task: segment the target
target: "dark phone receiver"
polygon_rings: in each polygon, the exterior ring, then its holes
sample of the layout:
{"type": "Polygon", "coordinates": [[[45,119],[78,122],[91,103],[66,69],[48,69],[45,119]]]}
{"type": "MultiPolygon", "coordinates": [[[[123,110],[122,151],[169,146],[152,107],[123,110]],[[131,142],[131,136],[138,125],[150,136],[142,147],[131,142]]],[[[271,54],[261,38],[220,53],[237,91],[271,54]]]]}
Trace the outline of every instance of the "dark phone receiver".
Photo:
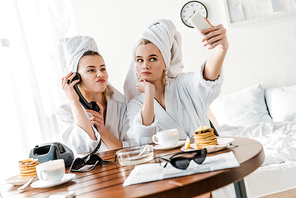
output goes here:
{"type": "MultiPolygon", "coordinates": [[[[90,103],[86,100],[80,91],[78,87],[78,83],[77,82],[74,86],[74,90],[75,90],[79,97],[79,100],[82,106],[86,109],[95,110],[93,111],[99,112],[100,110],[99,106],[97,105],[95,101],[91,101],[90,103]]],[[[76,75],[74,77],[71,82],[75,80],[77,80],[81,81],[81,77],[79,73],[75,72],[76,75]]]]}

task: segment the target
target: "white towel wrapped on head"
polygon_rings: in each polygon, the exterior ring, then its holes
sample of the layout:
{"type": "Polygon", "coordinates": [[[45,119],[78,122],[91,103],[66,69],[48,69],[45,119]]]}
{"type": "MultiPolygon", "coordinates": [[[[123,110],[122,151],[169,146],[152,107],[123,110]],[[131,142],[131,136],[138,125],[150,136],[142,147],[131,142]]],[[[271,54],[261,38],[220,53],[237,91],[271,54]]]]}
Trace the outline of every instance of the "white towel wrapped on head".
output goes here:
{"type": "Polygon", "coordinates": [[[96,43],[92,37],[86,36],[74,36],[76,37],[69,38],[65,38],[60,40],[59,51],[59,56],[61,67],[62,67],[63,75],[67,75],[70,71],[75,72],[77,72],[78,65],[79,61],[84,53],[87,51],[94,51],[99,53],[98,50],[96,43]]]}
{"type": "Polygon", "coordinates": [[[180,72],[181,74],[183,68],[181,46],[182,42],[180,33],[176,29],[171,20],[161,19],[154,22],[148,26],[134,47],[133,52],[133,58],[127,75],[125,80],[124,89],[125,96],[128,101],[136,97],[139,93],[136,89],[136,85],[138,78],[136,73],[135,62],[135,52],[138,46],[143,39],[147,39],[148,40],[158,47],[163,57],[167,70],[167,77],[171,78],[175,78],[180,72]]]}

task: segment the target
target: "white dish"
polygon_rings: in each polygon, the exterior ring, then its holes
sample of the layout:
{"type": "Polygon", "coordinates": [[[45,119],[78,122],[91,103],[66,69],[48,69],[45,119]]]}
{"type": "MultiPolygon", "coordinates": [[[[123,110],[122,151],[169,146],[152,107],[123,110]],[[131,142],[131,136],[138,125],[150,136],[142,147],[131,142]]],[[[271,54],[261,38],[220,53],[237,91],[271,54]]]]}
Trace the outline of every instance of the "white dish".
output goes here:
{"type": "Polygon", "coordinates": [[[30,180],[30,179],[25,180],[21,180],[19,179],[19,175],[20,174],[16,175],[5,180],[5,182],[13,185],[22,185],[26,183],[26,182],[30,180]]]}
{"type": "MultiPolygon", "coordinates": [[[[211,145],[209,146],[203,147],[207,149],[207,153],[210,153],[222,150],[226,148],[228,146],[226,145],[211,145]]],[[[181,150],[185,152],[197,150],[197,149],[192,148],[192,147],[189,149],[185,150],[183,146],[181,149],[181,150]]]]}
{"type": "Polygon", "coordinates": [[[46,188],[55,186],[63,184],[73,179],[76,175],[74,174],[68,173],[70,174],[65,174],[63,178],[62,178],[60,182],[53,184],[47,184],[39,180],[32,183],[30,186],[34,188],[46,188]]]}
{"type": "Polygon", "coordinates": [[[153,147],[155,150],[167,150],[175,148],[181,146],[185,144],[185,141],[178,141],[178,143],[176,145],[168,147],[164,147],[160,145],[157,145],[153,147]]]}
{"type": "Polygon", "coordinates": [[[206,146],[205,148],[207,149],[207,153],[210,153],[222,150],[226,148],[228,146],[224,144],[225,145],[214,145],[206,146]]]}
{"type": "Polygon", "coordinates": [[[227,145],[231,144],[234,140],[233,138],[229,138],[217,137],[218,144],[221,145],[227,145]]]}
{"type": "MultiPolygon", "coordinates": [[[[232,138],[225,138],[217,137],[217,140],[219,145],[211,145],[204,147],[206,148],[208,153],[210,153],[218,151],[225,149],[228,145],[232,143],[235,140],[232,138]]],[[[185,150],[183,146],[181,149],[181,150],[185,152],[196,150],[197,149],[192,148],[192,147],[189,149],[185,150]]]]}

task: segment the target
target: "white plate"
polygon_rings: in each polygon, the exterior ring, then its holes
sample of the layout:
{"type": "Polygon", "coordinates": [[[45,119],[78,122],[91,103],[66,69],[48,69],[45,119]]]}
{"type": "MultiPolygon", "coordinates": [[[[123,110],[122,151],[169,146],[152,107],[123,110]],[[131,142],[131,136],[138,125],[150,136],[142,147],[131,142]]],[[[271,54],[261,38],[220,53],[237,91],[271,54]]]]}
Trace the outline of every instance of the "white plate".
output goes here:
{"type": "Polygon", "coordinates": [[[60,182],[53,184],[46,184],[40,180],[33,182],[30,186],[34,188],[46,188],[55,186],[63,184],[73,179],[76,175],[74,174],[68,173],[70,174],[65,174],[63,178],[62,178],[60,182]]]}
{"type": "Polygon", "coordinates": [[[225,145],[210,145],[205,147],[203,147],[207,149],[207,153],[210,153],[222,150],[226,148],[228,146],[224,144],[225,145]]]}
{"type": "MultiPolygon", "coordinates": [[[[203,147],[207,149],[207,153],[211,153],[214,152],[219,151],[226,148],[228,146],[226,145],[211,145],[209,146],[203,147]]],[[[197,150],[197,149],[192,148],[192,147],[189,149],[185,150],[183,146],[181,149],[181,150],[185,152],[197,150]]]]}
{"type": "Polygon", "coordinates": [[[166,147],[160,146],[162,145],[157,145],[153,147],[154,149],[159,150],[167,150],[175,148],[181,146],[185,144],[185,141],[178,141],[178,143],[174,146],[166,147]]]}
{"type": "Polygon", "coordinates": [[[222,145],[227,145],[231,144],[234,140],[233,138],[229,138],[217,137],[218,144],[220,145],[224,144],[222,145]]]}
{"type": "Polygon", "coordinates": [[[5,182],[10,184],[17,185],[22,185],[26,183],[26,182],[30,180],[30,179],[25,180],[21,180],[19,179],[19,175],[20,174],[16,175],[5,180],[5,182]]]}
{"type": "MultiPolygon", "coordinates": [[[[234,139],[232,138],[225,138],[217,137],[217,140],[219,145],[211,145],[204,147],[206,148],[208,153],[210,153],[218,151],[225,149],[228,145],[234,141],[234,139]]],[[[191,147],[190,149],[185,150],[183,146],[181,149],[181,150],[185,152],[190,151],[197,150],[191,147]]]]}

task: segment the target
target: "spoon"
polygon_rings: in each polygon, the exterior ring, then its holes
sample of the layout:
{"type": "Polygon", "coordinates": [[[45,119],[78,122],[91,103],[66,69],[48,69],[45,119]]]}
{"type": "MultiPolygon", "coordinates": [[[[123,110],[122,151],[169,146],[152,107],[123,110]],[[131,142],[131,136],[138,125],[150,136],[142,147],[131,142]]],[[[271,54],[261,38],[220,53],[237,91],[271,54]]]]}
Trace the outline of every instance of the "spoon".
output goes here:
{"type": "Polygon", "coordinates": [[[128,159],[133,160],[135,160],[141,158],[141,157],[143,154],[147,149],[149,145],[148,143],[143,149],[137,156],[134,156],[128,159]]]}
{"type": "Polygon", "coordinates": [[[139,154],[137,157],[139,157],[145,152],[149,145],[147,144],[139,154]]]}
{"type": "Polygon", "coordinates": [[[18,190],[22,190],[26,188],[37,176],[36,176],[32,178],[22,186],[17,189],[18,190]]]}

